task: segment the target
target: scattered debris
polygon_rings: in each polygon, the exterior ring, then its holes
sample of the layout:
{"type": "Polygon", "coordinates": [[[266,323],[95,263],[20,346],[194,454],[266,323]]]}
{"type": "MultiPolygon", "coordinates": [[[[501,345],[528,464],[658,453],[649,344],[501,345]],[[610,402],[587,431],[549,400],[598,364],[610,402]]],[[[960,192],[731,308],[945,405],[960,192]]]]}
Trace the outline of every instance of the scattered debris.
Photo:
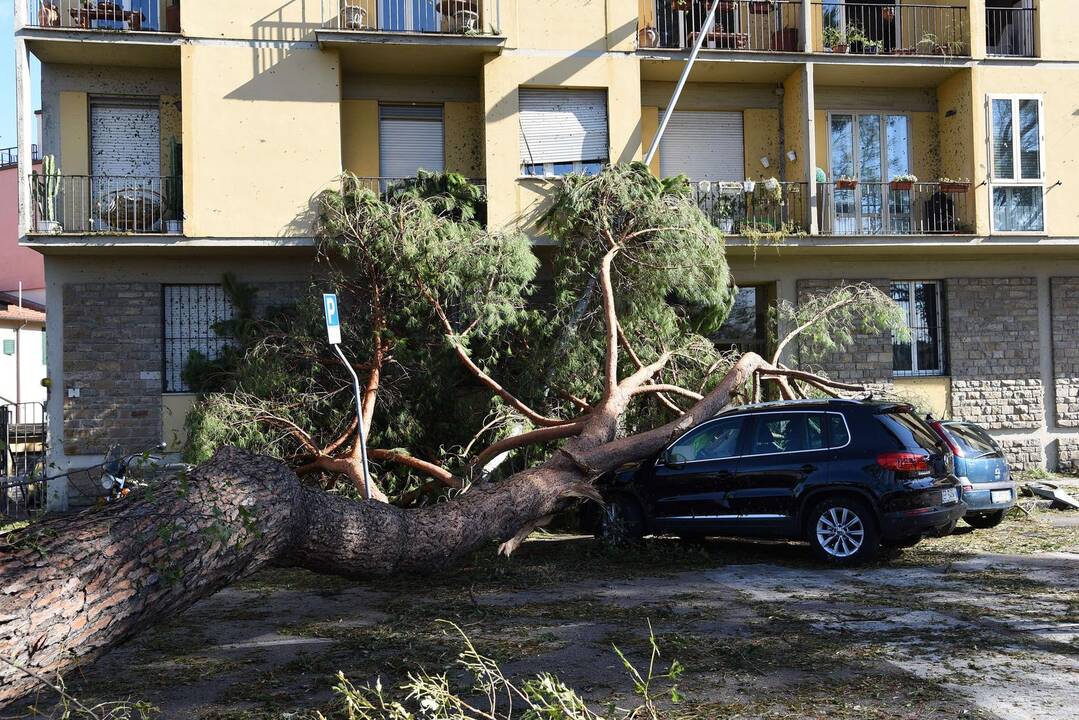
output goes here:
{"type": "Polygon", "coordinates": [[[1032,495],[1052,501],[1049,507],[1056,510],[1079,509],[1079,501],[1067,493],[1059,489],[1057,485],[1046,482],[1039,482],[1037,483],[1027,483],[1023,488],[1032,495]]]}

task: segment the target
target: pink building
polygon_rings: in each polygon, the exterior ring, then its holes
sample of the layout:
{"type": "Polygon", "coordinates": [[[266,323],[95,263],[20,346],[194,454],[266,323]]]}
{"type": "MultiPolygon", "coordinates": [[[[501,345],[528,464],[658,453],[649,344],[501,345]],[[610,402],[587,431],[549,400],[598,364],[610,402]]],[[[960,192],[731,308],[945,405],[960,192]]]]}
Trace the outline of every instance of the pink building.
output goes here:
{"type": "Polygon", "coordinates": [[[18,176],[16,148],[0,149],[0,292],[17,293],[21,281],[23,292],[23,297],[36,303],[45,303],[44,258],[34,250],[19,246],[18,219],[18,176]]]}

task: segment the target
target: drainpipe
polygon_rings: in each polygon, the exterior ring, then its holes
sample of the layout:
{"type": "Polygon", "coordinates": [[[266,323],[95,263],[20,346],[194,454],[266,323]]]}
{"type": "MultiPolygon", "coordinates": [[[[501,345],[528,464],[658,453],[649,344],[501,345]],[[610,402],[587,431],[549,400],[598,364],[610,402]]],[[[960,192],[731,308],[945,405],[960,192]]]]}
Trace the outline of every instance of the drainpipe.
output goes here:
{"type": "Polygon", "coordinates": [[[659,147],[660,142],[686,83],[693,66],[705,41],[714,24],[720,0],[715,0],[707,17],[700,30],[690,56],[678,82],[671,100],[666,108],[655,136],[644,161],[645,166],[650,166],[659,147]]]}

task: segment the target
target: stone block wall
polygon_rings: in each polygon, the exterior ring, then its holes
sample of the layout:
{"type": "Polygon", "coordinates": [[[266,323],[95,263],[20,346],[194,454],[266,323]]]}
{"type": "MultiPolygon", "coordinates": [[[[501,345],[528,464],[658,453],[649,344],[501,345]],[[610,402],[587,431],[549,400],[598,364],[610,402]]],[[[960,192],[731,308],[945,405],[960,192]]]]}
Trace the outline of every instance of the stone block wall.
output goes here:
{"type": "Polygon", "coordinates": [[[1011,469],[1016,472],[1020,472],[1037,468],[1044,469],[1046,464],[1044,450],[1038,438],[1025,438],[1019,439],[1001,438],[997,440],[1002,446],[1011,469]]]}
{"type": "Polygon", "coordinates": [[[1058,425],[1064,427],[1079,427],[1079,278],[1051,278],[1052,315],[1052,340],[1056,403],[1056,417],[1058,425]]]}
{"type": "Polygon", "coordinates": [[[130,450],[141,449],[160,441],[161,419],[161,285],[154,283],[80,283],[65,285],[63,291],[63,364],[64,386],[52,390],[64,394],[64,448],[67,455],[104,454],[113,443],[130,450]],[[79,397],[69,397],[69,389],[77,389],[79,397]]]}
{"type": "Polygon", "coordinates": [[[1058,465],[1057,469],[1061,472],[1075,473],[1079,472],[1079,438],[1061,438],[1058,442],[1058,465]]]}
{"type": "MultiPolygon", "coordinates": [[[[878,334],[860,334],[855,336],[853,344],[844,351],[830,353],[816,364],[825,374],[838,381],[865,385],[871,389],[884,392],[892,389],[893,359],[892,341],[889,333],[878,334]]],[[[886,294],[890,294],[890,280],[848,280],[799,280],[797,286],[798,302],[801,303],[813,295],[822,293],[844,284],[851,284],[859,282],[870,282],[886,294]]]]}
{"type": "Polygon", "coordinates": [[[1040,427],[1045,415],[1040,365],[1037,279],[1030,277],[1012,278],[954,278],[946,281],[950,370],[952,378],[952,404],[954,416],[976,422],[990,429],[1023,429],[1040,427]]]}

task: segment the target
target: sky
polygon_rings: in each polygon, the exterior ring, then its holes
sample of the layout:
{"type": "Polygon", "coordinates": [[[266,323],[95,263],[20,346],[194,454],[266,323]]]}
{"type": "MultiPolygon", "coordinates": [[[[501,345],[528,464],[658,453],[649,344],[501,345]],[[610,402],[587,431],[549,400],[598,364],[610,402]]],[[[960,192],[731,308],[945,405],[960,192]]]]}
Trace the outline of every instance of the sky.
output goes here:
{"type": "MultiPolygon", "coordinates": [[[[0,0],[0,148],[17,146],[16,128],[15,57],[13,36],[14,14],[15,2],[22,2],[26,0],[0,0]]],[[[34,60],[32,65],[33,107],[36,111],[39,107],[39,81],[38,62],[34,60]]]]}

